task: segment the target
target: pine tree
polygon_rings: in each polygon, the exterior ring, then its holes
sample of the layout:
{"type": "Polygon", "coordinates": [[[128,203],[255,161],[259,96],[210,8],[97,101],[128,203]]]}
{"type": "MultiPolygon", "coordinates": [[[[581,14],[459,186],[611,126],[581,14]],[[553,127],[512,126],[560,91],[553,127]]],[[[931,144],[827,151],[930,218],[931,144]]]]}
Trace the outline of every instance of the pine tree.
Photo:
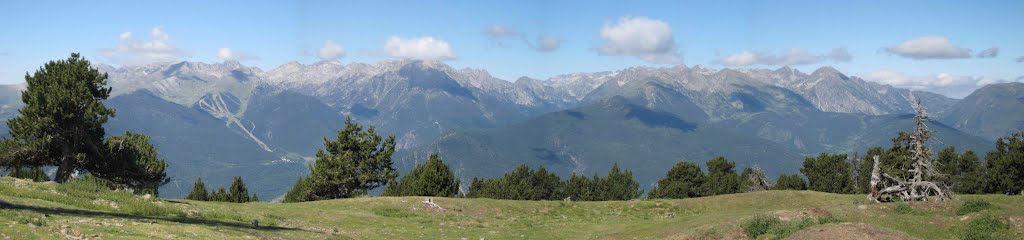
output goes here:
{"type": "Polygon", "coordinates": [[[311,191],[310,186],[310,181],[303,177],[299,177],[296,181],[292,188],[286,194],[282,202],[299,202],[308,201],[306,197],[310,196],[311,191]]]}
{"type": "Polygon", "coordinates": [[[24,105],[17,116],[8,120],[12,140],[18,148],[15,152],[31,154],[9,157],[22,157],[23,159],[4,159],[4,166],[57,166],[56,182],[62,183],[68,180],[73,172],[80,170],[91,170],[96,163],[105,157],[103,140],[105,132],[102,125],[115,114],[114,110],[103,105],[103,101],[109,97],[111,89],[105,86],[107,75],[92,67],[89,62],[76,53],[66,60],[51,61],[31,75],[26,74],[27,89],[21,94],[24,105]]]}
{"type": "Polygon", "coordinates": [[[511,172],[504,175],[499,181],[499,199],[524,200],[540,200],[538,199],[534,199],[533,192],[534,185],[529,180],[534,173],[532,169],[523,163],[511,172]]]}
{"type": "Polygon", "coordinates": [[[983,183],[984,179],[979,179],[983,174],[983,170],[978,158],[974,152],[969,150],[961,154],[957,153],[955,147],[950,146],[941,150],[937,155],[934,163],[938,164],[937,169],[940,174],[933,176],[930,180],[942,185],[949,186],[954,192],[961,193],[978,193],[978,190],[983,188],[983,183]]]}
{"type": "Polygon", "coordinates": [[[984,193],[987,172],[979,159],[978,155],[969,150],[961,154],[958,159],[957,170],[957,174],[953,179],[953,184],[950,188],[955,192],[965,194],[977,194],[984,193]]]}
{"type": "MultiPolygon", "coordinates": [[[[913,151],[912,146],[912,133],[908,132],[899,132],[896,137],[892,139],[893,146],[886,151],[884,155],[880,157],[882,171],[888,174],[896,177],[900,179],[910,179],[914,176],[907,170],[911,169],[914,162],[911,152],[913,151]]],[[[868,159],[872,159],[872,156],[864,156],[868,159]]]]}
{"type": "Polygon", "coordinates": [[[987,163],[986,174],[987,178],[985,190],[990,193],[1015,194],[1024,194],[1024,132],[1018,132],[1006,137],[1001,138],[996,141],[996,149],[988,152],[985,157],[987,163]]]}
{"type": "Polygon", "coordinates": [[[804,162],[800,172],[807,176],[808,184],[808,189],[815,191],[838,193],[853,193],[854,187],[852,177],[852,165],[847,160],[847,154],[829,154],[823,153],[816,158],[807,157],[804,162]]]}
{"type": "Polygon", "coordinates": [[[606,177],[597,181],[597,188],[600,189],[596,194],[596,200],[602,201],[623,200],[628,200],[638,198],[642,195],[643,191],[639,186],[639,183],[633,179],[632,172],[628,170],[622,171],[618,166],[616,162],[609,171],[606,177]]]}
{"type": "Polygon", "coordinates": [[[0,141],[0,168],[8,169],[26,167],[55,166],[57,169],[54,180],[59,183],[67,182],[73,173],[80,172],[112,181],[112,187],[126,187],[134,189],[138,193],[157,193],[157,188],[169,181],[164,172],[166,167],[164,161],[157,158],[155,151],[145,135],[129,133],[104,140],[105,132],[102,124],[115,115],[115,110],[107,107],[102,103],[110,96],[111,88],[106,87],[107,74],[101,73],[77,53],[73,53],[68,59],[48,62],[33,74],[25,76],[27,87],[22,93],[22,100],[25,104],[17,116],[7,121],[11,138],[0,141]]]}
{"type": "Polygon", "coordinates": [[[297,183],[288,194],[293,197],[287,201],[310,201],[352,197],[366,194],[369,190],[386,185],[396,179],[397,173],[393,166],[391,157],[395,150],[395,138],[393,134],[384,139],[376,133],[375,127],[364,128],[349,117],[345,118],[345,128],[339,131],[335,140],[324,139],[325,148],[318,151],[316,155],[317,159],[310,167],[310,175],[297,183]]]}
{"type": "Polygon", "coordinates": [[[742,184],[739,176],[735,171],[735,163],[728,160],[723,157],[717,157],[707,162],[708,172],[708,180],[704,189],[708,192],[703,195],[708,196],[737,193],[741,191],[742,184]]]}
{"type": "Polygon", "coordinates": [[[807,184],[805,180],[796,174],[789,175],[785,174],[781,174],[777,180],[775,185],[774,190],[807,190],[807,184]]]}
{"type": "Polygon", "coordinates": [[[477,198],[509,199],[512,200],[555,200],[562,199],[564,195],[564,185],[559,177],[553,173],[549,172],[542,166],[535,171],[524,164],[519,166],[511,172],[507,173],[501,177],[493,179],[484,179],[474,178],[471,183],[469,192],[466,197],[477,198]]]}
{"type": "Polygon", "coordinates": [[[563,198],[563,185],[560,178],[553,173],[548,171],[541,165],[536,172],[535,170],[531,175],[528,181],[531,187],[528,195],[530,200],[558,200],[563,198]]]}
{"type": "Polygon", "coordinates": [[[244,182],[240,176],[235,176],[230,187],[230,191],[228,199],[229,202],[242,203],[251,201],[249,199],[250,196],[244,182]]]}
{"type": "Polygon", "coordinates": [[[124,136],[113,136],[106,140],[108,160],[99,162],[91,172],[94,176],[109,180],[125,187],[134,189],[136,193],[142,193],[158,195],[158,188],[171,180],[166,174],[167,163],[162,159],[158,158],[155,147],[149,141],[149,137],[140,133],[126,132],[124,136]]]}
{"type": "Polygon", "coordinates": [[[592,201],[596,198],[595,195],[594,184],[591,179],[585,176],[579,175],[573,173],[564,185],[564,195],[572,200],[577,201],[592,201]]]}
{"type": "Polygon", "coordinates": [[[209,195],[206,188],[204,183],[200,176],[194,184],[193,190],[185,198],[191,200],[204,201],[210,201],[209,195]]]}
{"type": "Polygon", "coordinates": [[[501,179],[482,179],[474,177],[471,182],[468,193],[467,193],[466,197],[471,198],[483,198],[502,199],[507,192],[507,189],[501,189],[501,179]]]}
{"type": "Polygon", "coordinates": [[[251,202],[258,202],[260,201],[256,193],[253,193],[249,200],[251,202]]]}
{"type": "Polygon", "coordinates": [[[403,177],[396,182],[388,185],[388,186],[383,194],[387,196],[427,196],[454,197],[458,192],[460,181],[455,178],[454,174],[449,167],[441,161],[437,154],[431,154],[425,163],[417,165],[408,175],[403,177]]]}
{"type": "Polygon", "coordinates": [[[689,198],[700,197],[706,192],[704,189],[707,178],[697,164],[685,161],[680,161],[669,170],[664,178],[658,181],[657,186],[650,191],[648,197],[651,198],[689,198]]]}
{"type": "Polygon", "coordinates": [[[229,202],[231,197],[230,198],[230,194],[226,191],[224,187],[219,187],[216,191],[211,194],[210,193],[209,201],[225,202],[229,202]]]}

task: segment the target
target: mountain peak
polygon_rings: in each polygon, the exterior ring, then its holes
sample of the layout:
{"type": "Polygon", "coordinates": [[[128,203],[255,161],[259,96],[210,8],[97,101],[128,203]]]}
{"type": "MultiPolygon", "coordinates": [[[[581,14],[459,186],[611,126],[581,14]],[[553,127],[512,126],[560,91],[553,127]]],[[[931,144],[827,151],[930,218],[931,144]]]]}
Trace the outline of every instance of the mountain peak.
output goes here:
{"type": "Polygon", "coordinates": [[[792,70],[792,68],[787,65],[786,65],[774,70],[777,72],[791,72],[792,70]]]}
{"type": "Polygon", "coordinates": [[[531,78],[530,78],[526,76],[523,76],[519,78],[513,83],[520,84],[524,84],[537,82],[538,80],[531,78]]]}
{"type": "Polygon", "coordinates": [[[1004,92],[1008,91],[1015,92],[1024,92],[1024,83],[1020,82],[1007,82],[1005,83],[994,83],[983,86],[970,95],[974,95],[974,93],[993,92],[1004,92]]]}
{"type": "Polygon", "coordinates": [[[328,60],[325,60],[319,61],[312,65],[321,65],[319,66],[326,65],[335,65],[339,66],[344,65],[337,59],[332,59],[328,60]]]}
{"type": "Polygon", "coordinates": [[[841,72],[834,68],[829,66],[824,66],[815,70],[812,74],[813,75],[843,75],[841,72]]]}

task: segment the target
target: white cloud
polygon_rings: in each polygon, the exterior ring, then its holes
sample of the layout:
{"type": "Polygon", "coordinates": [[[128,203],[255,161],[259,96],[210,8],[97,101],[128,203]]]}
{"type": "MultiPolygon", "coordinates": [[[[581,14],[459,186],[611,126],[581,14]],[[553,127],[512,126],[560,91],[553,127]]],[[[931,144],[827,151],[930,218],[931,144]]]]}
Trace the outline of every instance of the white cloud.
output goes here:
{"type": "Polygon", "coordinates": [[[385,42],[385,50],[391,57],[405,59],[432,60],[448,60],[455,59],[456,55],[450,46],[448,42],[431,37],[409,38],[401,38],[393,36],[385,42]]]}
{"type": "Polygon", "coordinates": [[[483,33],[487,38],[500,47],[505,47],[508,45],[503,40],[512,39],[517,41],[521,41],[525,44],[532,50],[542,52],[551,52],[559,49],[563,40],[555,37],[544,35],[538,35],[535,41],[530,41],[527,34],[517,31],[509,26],[498,24],[491,24],[484,29],[483,33]]]}
{"type": "Polygon", "coordinates": [[[645,17],[626,17],[620,18],[614,25],[606,24],[601,28],[600,36],[606,42],[596,49],[601,55],[622,56],[633,56],[648,62],[660,64],[675,64],[683,62],[669,23],[645,17]]]}
{"type": "Polygon", "coordinates": [[[511,37],[521,37],[525,35],[515,30],[508,26],[499,24],[491,24],[486,27],[484,31],[484,35],[492,38],[511,37]]]}
{"type": "Polygon", "coordinates": [[[791,65],[801,65],[818,63],[823,61],[830,60],[838,62],[848,62],[852,60],[852,57],[845,48],[835,48],[829,54],[821,55],[815,55],[810,53],[805,50],[797,48],[792,48],[787,52],[779,55],[768,53],[750,51],[746,51],[724,57],[716,61],[719,64],[727,66],[737,66],[764,65],[776,65],[780,66],[791,65]]]}
{"type": "Polygon", "coordinates": [[[559,49],[563,40],[559,38],[543,35],[537,37],[536,42],[532,48],[537,51],[544,52],[551,52],[559,49]]]}
{"type": "Polygon", "coordinates": [[[258,60],[261,58],[246,53],[234,51],[229,48],[219,48],[217,56],[219,60],[226,61],[241,61],[258,60]]]}
{"type": "Polygon", "coordinates": [[[1020,63],[1024,62],[1024,56],[1023,56],[1016,58],[1014,61],[1018,63],[1020,63]]]}
{"type": "Polygon", "coordinates": [[[830,59],[837,62],[848,62],[852,61],[852,57],[845,47],[841,47],[839,48],[835,48],[826,56],[830,59]]]}
{"type": "Polygon", "coordinates": [[[748,51],[743,52],[727,56],[717,61],[721,64],[728,66],[747,66],[752,65],[758,63],[759,55],[760,54],[748,51]]]}
{"type": "Polygon", "coordinates": [[[135,38],[133,32],[125,32],[120,34],[117,46],[110,48],[100,49],[99,53],[110,62],[121,65],[134,65],[155,62],[160,62],[173,61],[188,56],[187,52],[173,45],[170,41],[169,35],[164,31],[162,27],[158,26],[153,28],[150,32],[150,39],[147,41],[140,40],[135,38]]]}
{"type": "Polygon", "coordinates": [[[984,50],[980,52],[975,56],[978,58],[994,58],[998,56],[999,52],[999,48],[997,47],[993,47],[984,50]]]}
{"type": "Polygon", "coordinates": [[[951,97],[958,98],[965,97],[978,88],[989,84],[996,83],[1009,82],[1011,80],[986,77],[980,77],[962,76],[946,73],[942,73],[923,76],[913,76],[890,70],[884,69],[869,73],[863,76],[864,79],[883,84],[891,85],[895,87],[927,91],[938,93],[951,97]]]}
{"type": "Polygon", "coordinates": [[[928,59],[947,59],[970,58],[972,49],[958,47],[952,44],[948,38],[940,36],[924,36],[918,38],[905,41],[894,47],[884,48],[883,51],[903,57],[917,60],[928,59]]]}
{"type": "Polygon", "coordinates": [[[324,46],[317,50],[317,56],[322,60],[332,60],[341,58],[346,56],[346,51],[341,45],[337,44],[332,40],[327,40],[324,45],[324,46]]]}

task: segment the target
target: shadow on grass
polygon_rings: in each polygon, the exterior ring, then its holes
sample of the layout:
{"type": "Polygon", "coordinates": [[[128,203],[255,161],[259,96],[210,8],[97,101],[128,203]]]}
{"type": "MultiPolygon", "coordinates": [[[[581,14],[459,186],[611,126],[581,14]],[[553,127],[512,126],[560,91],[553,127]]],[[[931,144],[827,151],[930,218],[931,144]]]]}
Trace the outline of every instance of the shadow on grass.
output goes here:
{"type": "Polygon", "coordinates": [[[225,221],[208,219],[181,217],[164,217],[136,215],[123,213],[105,212],[98,211],[58,208],[51,208],[13,204],[0,200],[0,209],[25,210],[43,214],[54,215],[93,217],[122,218],[140,220],[149,220],[153,221],[158,220],[174,222],[185,224],[194,224],[210,226],[222,226],[236,228],[273,231],[285,231],[289,230],[296,231],[303,231],[303,229],[273,226],[261,226],[257,227],[247,223],[225,221]]]}

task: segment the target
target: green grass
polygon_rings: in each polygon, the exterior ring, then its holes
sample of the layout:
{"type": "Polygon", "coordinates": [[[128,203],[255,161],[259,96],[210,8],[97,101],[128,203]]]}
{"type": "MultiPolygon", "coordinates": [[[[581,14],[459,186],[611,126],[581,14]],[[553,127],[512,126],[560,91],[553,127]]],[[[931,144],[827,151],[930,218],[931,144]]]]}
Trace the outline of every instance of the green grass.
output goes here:
{"type": "Polygon", "coordinates": [[[933,239],[954,239],[986,229],[989,223],[972,223],[986,215],[1007,225],[996,229],[998,234],[1020,240],[1024,218],[1024,197],[999,195],[958,195],[957,201],[914,203],[906,205],[919,214],[900,214],[895,211],[902,204],[892,203],[877,204],[868,202],[863,195],[848,195],[803,191],[772,191],[675,200],[645,200],[598,202],[520,201],[482,199],[434,198],[434,202],[447,210],[441,211],[422,204],[423,197],[372,197],[288,204],[202,202],[166,199],[147,199],[121,191],[109,191],[87,182],[64,184],[36,183],[0,176],[0,239],[59,239],[76,237],[114,239],[478,239],[657,239],[675,238],[748,239],[745,223],[756,215],[778,218],[778,224],[763,233],[762,239],[798,235],[803,236],[814,231],[857,224],[908,238],[933,239]],[[985,201],[1000,210],[958,216],[959,207],[968,201],[985,201]],[[260,228],[253,228],[249,222],[258,219],[260,228]]]}

